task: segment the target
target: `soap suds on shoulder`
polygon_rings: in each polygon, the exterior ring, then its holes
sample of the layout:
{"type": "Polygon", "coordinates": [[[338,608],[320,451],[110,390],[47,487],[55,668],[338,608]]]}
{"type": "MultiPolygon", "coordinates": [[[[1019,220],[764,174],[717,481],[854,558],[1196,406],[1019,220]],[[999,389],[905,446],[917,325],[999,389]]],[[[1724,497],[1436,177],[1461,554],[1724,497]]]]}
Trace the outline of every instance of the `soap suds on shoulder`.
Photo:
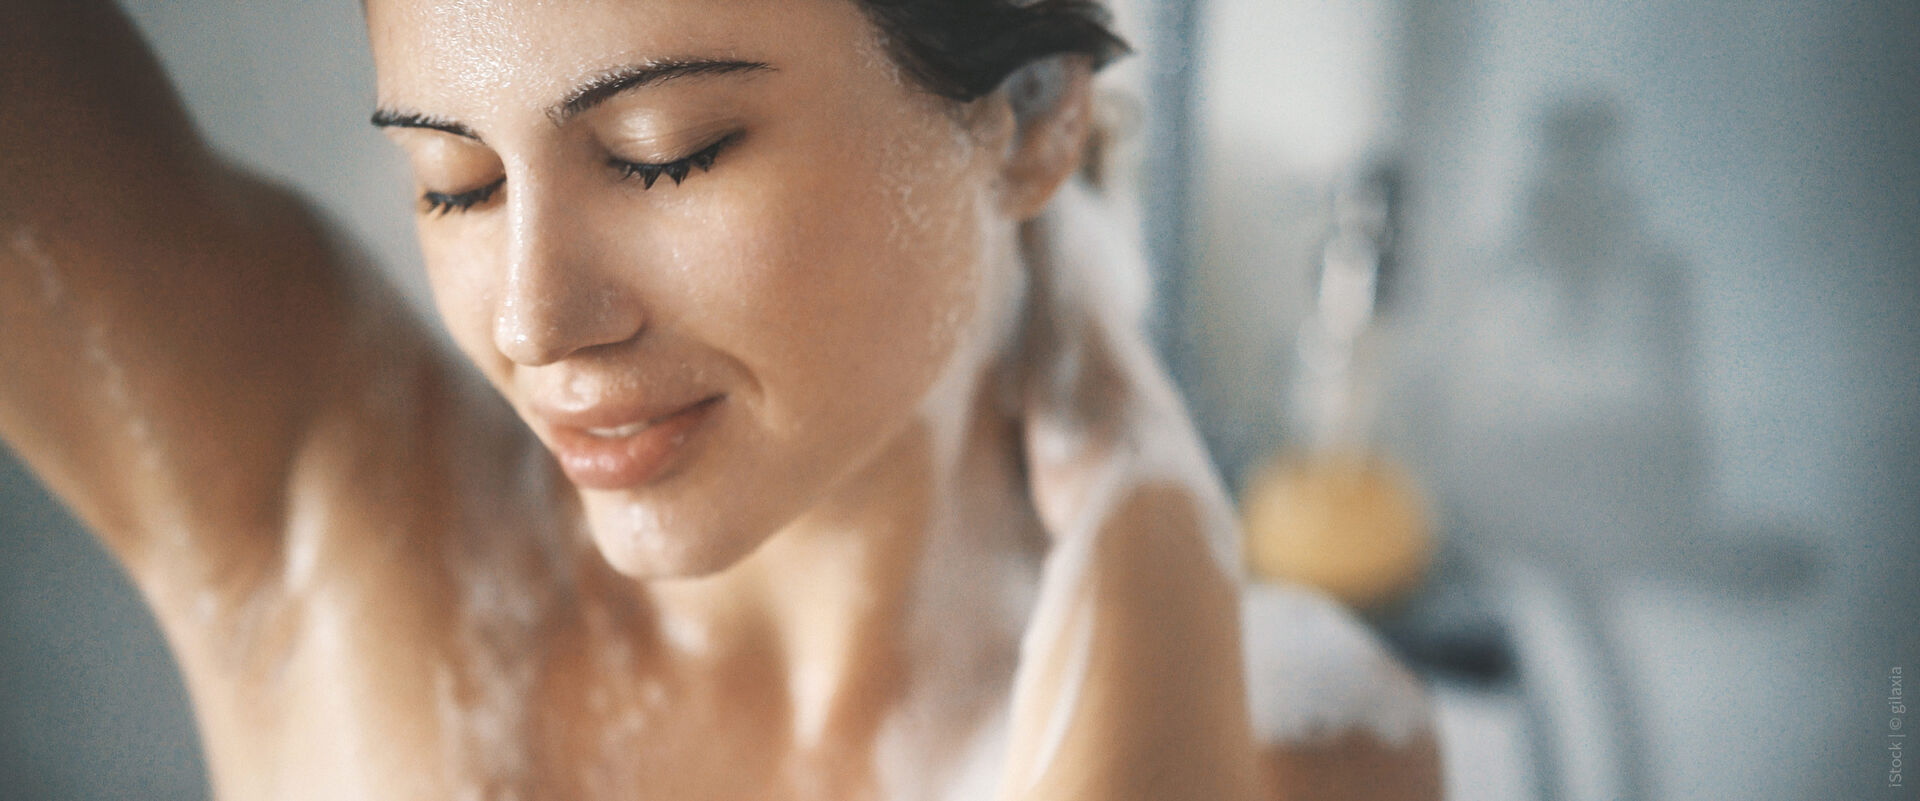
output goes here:
{"type": "Polygon", "coordinates": [[[1242,629],[1249,698],[1256,735],[1266,744],[1288,744],[1333,738],[1354,730],[1368,731],[1392,748],[1407,745],[1427,728],[1431,710],[1419,685],[1351,613],[1315,591],[1288,585],[1259,584],[1244,588],[1242,599],[1242,629]]]}

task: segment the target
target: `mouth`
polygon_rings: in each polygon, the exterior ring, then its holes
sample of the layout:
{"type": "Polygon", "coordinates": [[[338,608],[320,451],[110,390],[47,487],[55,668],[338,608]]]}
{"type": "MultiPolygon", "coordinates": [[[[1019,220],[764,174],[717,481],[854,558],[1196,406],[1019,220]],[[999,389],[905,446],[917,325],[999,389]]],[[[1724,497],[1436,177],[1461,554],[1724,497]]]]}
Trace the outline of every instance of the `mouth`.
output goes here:
{"type": "Polygon", "coordinates": [[[573,483],[582,488],[602,490],[637,489],[663,479],[679,463],[691,443],[718,406],[723,396],[712,396],[650,417],[609,425],[600,420],[589,421],[560,419],[548,422],[549,443],[563,471],[573,483]]]}
{"type": "Polygon", "coordinates": [[[621,439],[637,434],[655,424],[655,421],[640,421],[613,428],[585,428],[584,432],[589,436],[600,439],[621,439]]]}

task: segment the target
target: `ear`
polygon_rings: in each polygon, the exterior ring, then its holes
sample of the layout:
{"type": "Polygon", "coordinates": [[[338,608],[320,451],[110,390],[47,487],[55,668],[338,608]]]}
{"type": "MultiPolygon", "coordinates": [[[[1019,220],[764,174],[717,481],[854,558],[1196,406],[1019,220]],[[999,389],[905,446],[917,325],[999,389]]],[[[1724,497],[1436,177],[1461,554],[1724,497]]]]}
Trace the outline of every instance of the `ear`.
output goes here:
{"type": "Polygon", "coordinates": [[[1011,116],[1013,131],[1001,168],[1001,208],[1012,218],[1023,221],[1038,215],[1063,182],[1080,168],[1091,130],[1091,69],[1085,57],[1069,56],[1048,59],[1028,66],[1015,73],[992,97],[993,104],[1011,116]]]}

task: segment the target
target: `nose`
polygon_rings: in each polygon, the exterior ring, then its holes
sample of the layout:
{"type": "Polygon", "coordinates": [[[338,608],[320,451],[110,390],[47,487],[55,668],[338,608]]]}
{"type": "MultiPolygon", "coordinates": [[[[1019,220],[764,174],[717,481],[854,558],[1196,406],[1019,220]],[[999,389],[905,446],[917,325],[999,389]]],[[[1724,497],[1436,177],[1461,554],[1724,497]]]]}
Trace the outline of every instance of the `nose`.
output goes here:
{"type": "Polygon", "coordinates": [[[640,335],[647,320],[632,287],[621,285],[610,253],[596,247],[592,229],[576,214],[570,214],[566,203],[548,195],[539,182],[530,177],[509,185],[505,278],[494,315],[493,336],[498,351],[522,367],[552,364],[584,349],[623,342],[640,335]]]}

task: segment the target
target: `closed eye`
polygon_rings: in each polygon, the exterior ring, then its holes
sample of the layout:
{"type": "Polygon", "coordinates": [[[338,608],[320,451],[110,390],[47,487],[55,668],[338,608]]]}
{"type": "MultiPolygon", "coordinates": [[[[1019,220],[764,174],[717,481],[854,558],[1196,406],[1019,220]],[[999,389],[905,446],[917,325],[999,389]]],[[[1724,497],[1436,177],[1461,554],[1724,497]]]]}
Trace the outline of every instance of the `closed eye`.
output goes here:
{"type": "MultiPolygon", "coordinates": [[[[676,186],[681,184],[697,169],[704,172],[711,170],[719,154],[740,139],[740,132],[734,132],[686,157],[665,163],[633,162],[611,157],[608,164],[618,170],[623,178],[637,178],[643,182],[643,188],[651,189],[662,176],[672,179],[676,186]]],[[[504,176],[484,186],[458,193],[427,191],[422,194],[423,213],[431,216],[466,211],[491,199],[505,184],[504,176]]]]}
{"type": "Polygon", "coordinates": [[[622,174],[622,178],[636,178],[642,181],[644,189],[651,189],[662,176],[671,178],[676,186],[682,183],[696,168],[703,172],[711,170],[719,153],[739,140],[741,134],[737,132],[727,135],[689,156],[666,163],[632,162],[610,157],[608,163],[622,174]]]}
{"type": "Polygon", "coordinates": [[[463,212],[490,199],[505,184],[504,176],[484,186],[475,189],[457,193],[446,193],[429,191],[422,194],[423,214],[443,216],[451,212],[463,212]]]}

